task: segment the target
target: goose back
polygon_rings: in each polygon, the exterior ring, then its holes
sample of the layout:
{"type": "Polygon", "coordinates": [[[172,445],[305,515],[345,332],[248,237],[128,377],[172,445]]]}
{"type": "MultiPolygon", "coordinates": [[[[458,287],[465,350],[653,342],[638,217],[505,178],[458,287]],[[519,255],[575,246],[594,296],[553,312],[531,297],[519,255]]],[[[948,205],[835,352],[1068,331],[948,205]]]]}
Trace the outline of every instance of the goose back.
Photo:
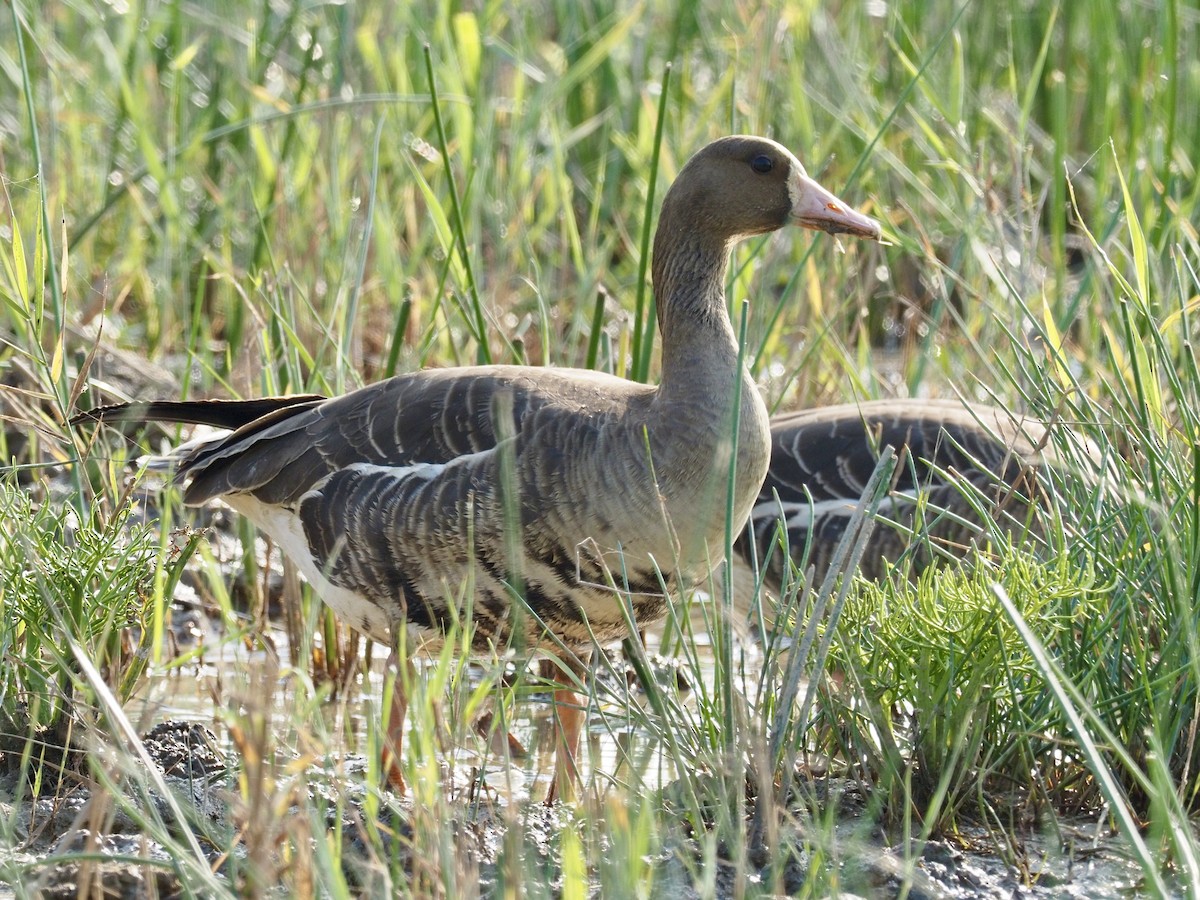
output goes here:
{"type": "Polygon", "coordinates": [[[737,545],[742,561],[766,564],[766,575],[777,590],[782,582],[784,557],[778,544],[781,526],[786,532],[788,553],[796,564],[813,567],[818,581],[823,578],[884,446],[892,446],[898,458],[895,473],[858,571],[867,577],[876,578],[907,553],[916,575],[938,559],[960,556],[985,527],[979,511],[966,498],[974,492],[988,517],[997,519],[1006,532],[1019,532],[1040,527],[1036,513],[1044,492],[1039,480],[1048,461],[1045,426],[1037,422],[1018,420],[1004,410],[952,400],[888,400],[817,408],[771,418],[771,466],[752,513],[753,545],[745,533],[737,545]]]}
{"type": "MultiPolygon", "coordinates": [[[[663,432],[680,428],[679,422],[650,415],[654,388],[587,371],[489,367],[439,370],[398,377],[325,402],[286,407],[192,453],[180,463],[177,478],[186,482],[185,501],[196,506],[219,496],[269,531],[280,532],[279,509],[295,522],[285,532],[306,576],[342,602],[339,612],[358,628],[385,640],[392,622],[405,620],[431,641],[464,611],[463,583],[471,577],[476,640],[480,646],[510,638],[509,610],[518,590],[532,611],[518,640],[533,644],[544,627],[574,646],[621,636],[626,627],[610,583],[628,591],[636,615],[651,621],[661,616],[665,589],[699,576],[705,558],[672,543],[671,519],[700,515],[696,499],[719,473],[715,469],[681,478],[690,488],[670,497],[655,480],[656,468],[678,472],[679,462],[671,459],[663,432]]],[[[710,442],[709,459],[721,454],[710,442]]]]}

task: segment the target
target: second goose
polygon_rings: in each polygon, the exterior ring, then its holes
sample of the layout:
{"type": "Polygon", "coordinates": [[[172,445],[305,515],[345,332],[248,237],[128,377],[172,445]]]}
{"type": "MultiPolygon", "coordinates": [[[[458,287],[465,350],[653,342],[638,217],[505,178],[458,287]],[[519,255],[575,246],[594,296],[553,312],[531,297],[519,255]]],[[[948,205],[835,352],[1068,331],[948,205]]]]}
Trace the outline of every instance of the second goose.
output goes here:
{"type": "Polygon", "coordinates": [[[858,572],[874,579],[909,555],[914,576],[939,559],[959,558],[993,521],[1005,534],[1039,531],[1044,471],[1053,461],[1044,424],[1019,419],[1002,409],[950,400],[899,399],[815,408],[771,418],[771,459],[768,474],[752,512],[753,545],[746,534],[738,541],[738,554],[744,563],[758,562],[770,588],[781,589],[786,558],[778,539],[786,531],[786,552],[802,570],[812,568],[817,585],[823,580],[884,446],[892,446],[898,458],[894,476],[877,514],[879,520],[870,536],[858,572]]]}

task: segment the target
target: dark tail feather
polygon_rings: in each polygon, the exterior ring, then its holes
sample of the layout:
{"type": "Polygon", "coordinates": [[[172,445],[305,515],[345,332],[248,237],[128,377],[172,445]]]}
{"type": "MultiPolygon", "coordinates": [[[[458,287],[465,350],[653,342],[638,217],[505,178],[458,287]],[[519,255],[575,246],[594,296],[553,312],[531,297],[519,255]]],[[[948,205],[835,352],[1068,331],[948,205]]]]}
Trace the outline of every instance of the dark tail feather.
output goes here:
{"type": "Polygon", "coordinates": [[[301,406],[311,406],[326,400],[323,396],[310,394],[245,400],[139,401],[100,407],[78,414],[70,419],[69,424],[75,427],[91,422],[112,424],[121,423],[145,423],[157,421],[204,425],[235,430],[280,410],[301,406]]]}

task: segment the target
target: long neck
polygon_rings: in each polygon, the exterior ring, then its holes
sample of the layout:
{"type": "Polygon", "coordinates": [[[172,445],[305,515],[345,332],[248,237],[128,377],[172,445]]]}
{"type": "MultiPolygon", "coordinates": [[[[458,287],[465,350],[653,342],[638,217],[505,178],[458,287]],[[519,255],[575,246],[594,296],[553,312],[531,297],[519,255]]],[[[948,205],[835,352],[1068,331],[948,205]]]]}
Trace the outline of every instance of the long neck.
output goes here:
{"type": "Polygon", "coordinates": [[[729,248],[724,240],[684,227],[669,197],[663,208],[655,241],[652,271],[663,350],[661,392],[670,394],[708,390],[717,386],[708,383],[714,378],[727,382],[736,372],[737,345],[726,307],[724,288],[729,248]]]}
{"type": "Polygon", "coordinates": [[[738,367],[738,344],[726,308],[724,285],[729,249],[726,241],[705,236],[707,231],[675,227],[684,223],[672,218],[675,206],[664,204],[652,262],[662,342],[662,377],[648,415],[651,449],[658,476],[658,488],[674,532],[685,571],[694,566],[696,573],[721,556],[730,468],[732,405],[738,392],[741,396],[737,434],[736,489],[732,526],[736,532],[743,526],[765,477],[770,449],[767,410],[746,369],[738,367]]]}

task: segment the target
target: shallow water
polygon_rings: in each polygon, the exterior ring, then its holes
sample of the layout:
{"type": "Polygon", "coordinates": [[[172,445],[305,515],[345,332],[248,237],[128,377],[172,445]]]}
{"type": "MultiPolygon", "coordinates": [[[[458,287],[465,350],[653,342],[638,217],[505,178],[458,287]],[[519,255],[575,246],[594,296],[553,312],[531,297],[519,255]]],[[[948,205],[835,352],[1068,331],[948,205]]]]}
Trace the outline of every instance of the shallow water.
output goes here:
{"type": "MultiPolygon", "coordinates": [[[[912,881],[912,897],[1004,897],[1127,898],[1141,895],[1141,871],[1103,819],[1059,820],[1051,831],[995,836],[980,828],[964,828],[951,840],[934,840],[905,852],[903,844],[892,844],[873,827],[866,829],[850,809],[834,829],[841,848],[832,856],[848,884],[872,883],[880,896],[894,896],[907,877],[912,881]]],[[[296,703],[295,678],[287,675],[286,646],[281,634],[275,640],[284,658],[278,666],[266,652],[248,652],[241,644],[229,641],[210,643],[202,662],[152,677],[144,699],[127,708],[135,723],[177,719],[199,722],[224,736],[223,715],[213,697],[237,696],[244,685],[260,685],[272,678],[272,703],[277,727],[286,733],[296,703]]],[[[549,693],[541,692],[525,697],[515,705],[511,731],[530,752],[524,760],[503,761],[481,741],[447,748],[439,762],[445,788],[455,796],[470,797],[482,786],[492,808],[521,807],[544,796],[550,784],[552,759],[549,753],[552,722],[549,693]]],[[[622,706],[619,685],[590,710],[582,781],[601,790],[616,781],[643,795],[669,785],[676,777],[670,760],[622,706]]],[[[348,703],[326,703],[323,709],[330,734],[361,735],[377,712],[385,675],[378,661],[372,668],[365,696],[348,703]]],[[[707,654],[701,674],[711,686],[713,659],[707,654]]],[[[762,657],[750,647],[746,664],[749,672],[762,657]]],[[[479,683],[485,669],[471,666],[472,687],[479,683]]],[[[292,751],[284,741],[277,749],[285,757],[292,751]]],[[[349,753],[345,759],[361,763],[361,758],[349,753]]],[[[485,830],[499,827],[489,818],[485,830]]],[[[234,748],[226,740],[225,749],[233,756],[234,748]]],[[[499,831],[487,840],[499,841],[499,831]]]]}
{"type": "MultiPolygon", "coordinates": [[[[139,734],[166,720],[197,722],[224,736],[229,718],[251,713],[253,704],[264,705],[277,733],[284,736],[296,728],[295,709],[312,701],[306,675],[292,672],[285,635],[277,631],[270,634],[279,659],[264,650],[248,651],[240,641],[220,638],[214,631],[206,640],[203,657],[180,666],[168,665],[151,672],[138,698],[124,708],[139,734]]],[[[514,705],[508,732],[528,751],[524,759],[501,760],[502,742],[494,738],[491,750],[482,739],[444,747],[440,768],[457,779],[474,770],[501,802],[519,803],[544,796],[550,785],[553,761],[549,752],[553,727],[551,693],[530,685],[514,705]]],[[[581,761],[584,784],[603,772],[602,782],[634,780],[639,791],[654,791],[675,779],[673,767],[615,694],[623,689],[608,677],[609,690],[597,690],[589,705],[589,715],[581,761]]],[[[378,655],[373,661],[366,686],[357,685],[349,702],[332,701],[321,704],[319,728],[329,737],[333,755],[349,745],[361,745],[364,733],[379,716],[386,672],[378,655]],[[347,740],[336,741],[336,734],[348,734],[347,740]]],[[[468,688],[473,690],[490,676],[486,666],[467,665],[468,688]]],[[[413,661],[421,678],[431,663],[419,657],[413,661]]],[[[275,749],[284,757],[291,753],[286,741],[275,749]]],[[[641,696],[636,689],[627,689],[635,703],[641,696]]]]}

